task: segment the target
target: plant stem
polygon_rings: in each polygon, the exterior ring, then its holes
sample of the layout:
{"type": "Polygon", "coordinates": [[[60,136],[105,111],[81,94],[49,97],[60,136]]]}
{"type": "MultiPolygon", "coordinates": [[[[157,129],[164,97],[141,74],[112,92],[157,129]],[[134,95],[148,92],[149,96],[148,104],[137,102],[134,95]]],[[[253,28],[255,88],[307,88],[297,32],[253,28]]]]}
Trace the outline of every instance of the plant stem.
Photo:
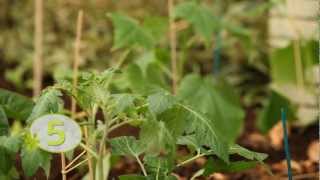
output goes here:
{"type": "Polygon", "coordinates": [[[80,162],[74,166],[63,172],[65,174],[66,174],[78,167],[83,164],[90,159],[86,158],[86,159],[80,162]]]}
{"type": "MultiPolygon", "coordinates": [[[[109,127],[108,118],[109,120],[107,112],[104,110],[103,112],[105,120],[105,128],[103,132],[103,136],[99,146],[98,157],[99,155],[98,164],[98,170],[99,178],[102,180],[103,180],[103,171],[104,167],[103,166],[103,158],[105,143],[107,139],[107,136],[109,127]]],[[[115,119],[117,119],[116,117],[115,119]]]]}
{"type": "Polygon", "coordinates": [[[135,121],[135,119],[130,120],[124,121],[111,127],[111,129],[110,127],[108,132],[110,132],[124,125],[135,121]]]}
{"type": "Polygon", "coordinates": [[[81,153],[76,157],[67,165],[66,165],[65,169],[67,169],[71,166],[79,159],[87,152],[85,151],[84,151],[81,153]]]}
{"type": "Polygon", "coordinates": [[[33,96],[39,96],[41,91],[42,84],[43,66],[42,60],[43,52],[43,46],[42,48],[43,42],[43,0],[36,0],[35,3],[35,19],[34,26],[35,30],[34,39],[34,45],[35,51],[33,65],[33,96]]]}
{"type": "Polygon", "coordinates": [[[65,172],[64,172],[66,168],[65,169],[66,165],[66,162],[65,155],[62,151],[61,156],[61,168],[62,178],[63,180],[67,180],[67,177],[65,172]]]}
{"type": "Polygon", "coordinates": [[[204,153],[202,154],[197,154],[197,155],[192,157],[192,158],[186,160],[178,164],[177,167],[179,167],[189,163],[199,158],[208,155],[204,153]]]}
{"type": "Polygon", "coordinates": [[[176,32],[174,18],[173,14],[174,4],[173,0],[168,0],[168,7],[169,21],[170,45],[171,66],[172,74],[172,88],[173,94],[176,94],[177,88],[178,78],[179,80],[177,69],[177,49],[176,32]]]}
{"type": "Polygon", "coordinates": [[[93,151],[95,150],[93,150],[89,147],[86,145],[82,143],[80,143],[80,146],[92,155],[96,158],[98,158],[98,155],[93,151]]]}
{"type": "Polygon", "coordinates": [[[137,155],[135,155],[135,157],[145,177],[146,175],[147,177],[147,173],[145,168],[143,164],[137,155]]]}
{"type": "MultiPolygon", "coordinates": [[[[89,174],[89,178],[90,180],[94,180],[93,167],[92,161],[88,161],[89,174]]],[[[88,135],[88,127],[86,126],[85,125],[84,130],[85,139],[87,146],[90,146],[88,135]]],[[[88,153],[90,151],[87,151],[87,155],[88,159],[92,158],[91,157],[90,153],[88,153]]],[[[84,145],[83,147],[85,147],[84,145]]]]}

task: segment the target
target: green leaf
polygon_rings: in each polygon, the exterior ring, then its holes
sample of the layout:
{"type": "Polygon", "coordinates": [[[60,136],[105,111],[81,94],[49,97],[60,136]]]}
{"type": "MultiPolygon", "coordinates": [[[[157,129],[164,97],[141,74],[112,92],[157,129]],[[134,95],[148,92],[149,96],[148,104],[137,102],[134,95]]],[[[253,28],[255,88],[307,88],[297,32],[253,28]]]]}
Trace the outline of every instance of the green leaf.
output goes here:
{"type": "Polygon", "coordinates": [[[186,120],[187,116],[184,109],[182,107],[175,105],[169,109],[166,110],[160,114],[158,114],[156,118],[157,118],[158,121],[164,122],[165,126],[170,133],[171,136],[175,139],[176,139],[184,132],[186,125],[187,127],[186,120]]]}
{"type": "Polygon", "coordinates": [[[168,179],[170,174],[174,170],[175,166],[174,153],[173,154],[154,156],[150,155],[146,155],[144,158],[144,162],[146,165],[147,170],[152,178],[150,179],[168,179]],[[158,176],[158,178],[154,178],[157,176],[158,176]]]}
{"type": "Polygon", "coordinates": [[[8,150],[1,146],[0,147],[0,174],[7,174],[13,165],[14,159],[12,159],[12,155],[11,154],[8,150]]]}
{"type": "MultiPolygon", "coordinates": [[[[296,84],[297,82],[297,78],[296,80],[297,75],[296,73],[297,71],[295,63],[294,50],[294,46],[292,42],[290,45],[284,48],[275,49],[271,54],[270,59],[270,63],[272,80],[277,84],[281,85],[284,84],[296,84]]],[[[317,64],[317,57],[315,51],[317,46],[315,41],[310,41],[308,42],[301,42],[300,45],[303,73],[305,74],[307,69],[317,64]]]]}
{"type": "Polygon", "coordinates": [[[166,38],[167,37],[163,35],[166,34],[168,30],[168,23],[169,25],[167,18],[159,16],[146,16],[145,18],[144,16],[143,27],[144,29],[150,33],[148,34],[152,34],[153,38],[158,42],[158,41],[166,38]]]}
{"type": "Polygon", "coordinates": [[[241,132],[243,122],[244,114],[236,95],[231,89],[231,88],[222,83],[218,82],[213,83],[212,78],[203,79],[197,75],[190,75],[185,78],[182,81],[178,91],[178,98],[186,103],[188,105],[183,105],[185,109],[189,112],[189,116],[187,124],[190,124],[186,131],[189,133],[195,133],[196,140],[202,145],[206,145],[213,149],[217,156],[228,162],[228,144],[233,143],[237,137],[241,132]]]}
{"type": "Polygon", "coordinates": [[[129,94],[113,94],[112,96],[111,94],[112,101],[114,104],[114,112],[117,113],[125,112],[129,110],[130,108],[134,107],[134,103],[135,97],[133,95],[129,94]]]}
{"type": "Polygon", "coordinates": [[[38,142],[31,134],[27,134],[24,140],[24,144],[21,153],[22,168],[24,172],[27,176],[31,176],[35,174],[39,167],[43,168],[47,176],[49,175],[50,166],[51,158],[51,154],[48,153],[38,148],[37,142],[38,142]]]}
{"type": "Polygon", "coordinates": [[[213,34],[218,27],[219,26],[219,22],[215,16],[213,16],[212,10],[204,6],[200,5],[193,1],[186,1],[177,5],[174,12],[174,16],[177,18],[181,18],[184,19],[190,23],[191,23],[196,33],[200,34],[208,43],[212,39],[213,34]]]}
{"type": "Polygon", "coordinates": [[[21,136],[17,135],[12,135],[10,136],[0,136],[0,141],[3,147],[7,149],[9,151],[7,152],[12,152],[14,154],[18,152],[21,146],[22,140],[21,141],[21,136]]]}
{"type": "Polygon", "coordinates": [[[259,114],[257,120],[257,125],[260,131],[264,133],[267,133],[275,124],[281,120],[281,109],[284,108],[289,108],[288,111],[287,116],[288,114],[288,119],[292,119],[294,115],[289,100],[278,93],[274,91],[272,91],[270,96],[264,108],[263,109],[259,114]]]}
{"type": "Polygon", "coordinates": [[[4,110],[6,114],[7,117],[24,121],[27,119],[31,112],[34,105],[33,101],[30,99],[26,97],[13,92],[8,91],[0,88],[0,104],[4,110]]]}
{"type": "Polygon", "coordinates": [[[0,136],[7,135],[8,135],[10,126],[9,127],[9,123],[5,112],[1,105],[0,106],[0,136]]]}
{"type": "Polygon", "coordinates": [[[209,159],[204,166],[204,168],[205,170],[203,175],[205,176],[209,176],[211,174],[216,172],[231,173],[243,171],[247,169],[253,168],[259,163],[256,161],[237,161],[231,162],[228,164],[223,161],[219,159],[217,159],[209,158],[209,159]]]}
{"type": "Polygon", "coordinates": [[[133,92],[142,94],[143,95],[151,94],[158,91],[162,88],[164,87],[160,74],[159,70],[157,68],[152,75],[153,67],[148,66],[145,73],[142,70],[137,64],[129,64],[126,70],[126,77],[129,83],[130,88],[133,92]]]}
{"type": "Polygon", "coordinates": [[[119,175],[119,180],[148,180],[148,178],[144,176],[136,175],[121,175],[120,177],[119,175]]]}
{"type": "Polygon", "coordinates": [[[230,145],[229,153],[232,154],[237,154],[245,158],[253,161],[256,160],[256,161],[263,162],[263,160],[265,160],[268,156],[267,154],[255,152],[253,151],[251,151],[245,148],[240,146],[240,145],[235,144],[231,146],[230,145]]]}
{"type": "Polygon", "coordinates": [[[63,107],[63,102],[60,97],[62,94],[60,91],[53,88],[50,88],[42,92],[41,96],[39,98],[36,102],[36,104],[33,109],[32,112],[28,118],[27,121],[29,124],[34,120],[39,117],[43,115],[52,113],[56,113],[60,112],[63,107]]]}
{"type": "Polygon", "coordinates": [[[138,22],[131,18],[127,16],[119,14],[120,13],[113,13],[108,15],[111,19],[114,26],[114,38],[113,49],[117,49],[126,47],[131,48],[137,45],[143,47],[147,49],[152,48],[154,44],[152,36],[146,31],[141,27],[139,26],[138,22]]]}
{"type": "Polygon", "coordinates": [[[174,97],[167,92],[160,92],[153,94],[149,96],[148,97],[147,102],[148,100],[150,110],[155,114],[160,114],[164,112],[164,111],[173,107],[173,106],[176,102],[174,97]]]}
{"type": "Polygon", "coordinates": [[[147,152],[153,155],[157,155],[161,153],[167,153],[175,151],[175,140],[174,138],[168,129],[165,123],[161,121],[157,121],[154,119],[150,118],[142,124],[140,132],[140,140],[142,144],[146,149],[147,152]]]}
{"type": "Polygon", "coordinates": [[[144,152],[144,146],[142,146],[140,142],[133,137],[131,136],[121,136],[123,137],[119,137],[111,139],[110,142],[112,149],[112,154],[115,155],[131,155],[135,157],[139,156],[140,154],[144,152]]]}
{"type": "Polygon", "coordinates": [[[240,105],[240,101],[238,95],[231,89],[233,88],[229,86],[224,82],[218,81],[214,82],[210,77],[203,79],[197,75],[190,75],[182,80],[178,93],[178,98],[184,101],[196,111],[203,116],[207,122],[215,132],[214,133],[221,137],[221,138],[227,142],[233,143],[238,136],[241,132],[243,124],[244,112],[240,105]]]}

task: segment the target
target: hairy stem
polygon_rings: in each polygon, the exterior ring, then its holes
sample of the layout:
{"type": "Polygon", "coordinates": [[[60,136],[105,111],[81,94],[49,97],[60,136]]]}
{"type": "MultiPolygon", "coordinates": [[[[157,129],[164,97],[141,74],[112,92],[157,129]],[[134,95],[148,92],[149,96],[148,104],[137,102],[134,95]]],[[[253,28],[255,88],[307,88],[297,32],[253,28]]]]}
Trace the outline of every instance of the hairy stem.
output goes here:
{"type": "Polygon", "coordinates": [[[186,160],[178,164],[177,167],[179,167],[189,163],[201,157],[203,157],[207,155],[208,154],[202,153],[204,154],[197,154],[197,155],[192,157],[192,158],[186,160]]]}
{"type": "Polygon", "coordinates": [[[135,119],[130,120],[124,121],[111,127],[110,127],[108,132],[110,132],[126,124],[128,124],[135,121],[135,119]]]}
{"type": "Polygon", "coordinates": [[[145,168],[139,157],[136,155],[135,156],[135,157],[145,177],[146,175],[147,177],[147,173],[145,168]]]}

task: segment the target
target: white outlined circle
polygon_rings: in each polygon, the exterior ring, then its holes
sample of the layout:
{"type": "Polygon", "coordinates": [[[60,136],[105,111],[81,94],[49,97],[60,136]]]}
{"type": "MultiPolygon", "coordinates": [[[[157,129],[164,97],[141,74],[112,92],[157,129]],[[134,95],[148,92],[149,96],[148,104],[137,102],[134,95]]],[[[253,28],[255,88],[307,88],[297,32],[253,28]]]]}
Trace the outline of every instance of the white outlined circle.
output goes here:
{"type": "Polygon", "coordinates": [[[82,136],[81,129],[79,125],[75,121],[68,117],[63,115],[57,114],[49,114],[40,117],[33,121],[31,125],[30,131],[33,136],[37,137],[39,147],[44,150],[49,152],[56,153],[69,151],[73,149],[80,144],[82,136]]]}

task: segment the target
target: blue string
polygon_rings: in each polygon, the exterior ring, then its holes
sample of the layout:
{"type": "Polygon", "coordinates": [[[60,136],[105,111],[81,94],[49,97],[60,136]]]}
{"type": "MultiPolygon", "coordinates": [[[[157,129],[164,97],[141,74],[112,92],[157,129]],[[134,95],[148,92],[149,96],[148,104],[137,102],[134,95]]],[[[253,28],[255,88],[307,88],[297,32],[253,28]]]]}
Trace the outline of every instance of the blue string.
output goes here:
{"type": "Polygon", "coordinates": [[[221,53],[220,54],[221,50],[221,38],[219,30],[216,34],[216,39],[215,46],[213,52],[213,74],[218,74],[220,70],[221,60],[221,55],[220,57],[221,53]]]}
{"type": "Polygon", "coordinates": [[[286,124],[287,119],[286,114],[286,112],[284,108],[282,108],[281,111],[281,117],[284,135],[285,154],[286,156],[288,171],[288,179],[291,180],[292,180],[291,162],[289,147],[288,136],[286,124]]]}

